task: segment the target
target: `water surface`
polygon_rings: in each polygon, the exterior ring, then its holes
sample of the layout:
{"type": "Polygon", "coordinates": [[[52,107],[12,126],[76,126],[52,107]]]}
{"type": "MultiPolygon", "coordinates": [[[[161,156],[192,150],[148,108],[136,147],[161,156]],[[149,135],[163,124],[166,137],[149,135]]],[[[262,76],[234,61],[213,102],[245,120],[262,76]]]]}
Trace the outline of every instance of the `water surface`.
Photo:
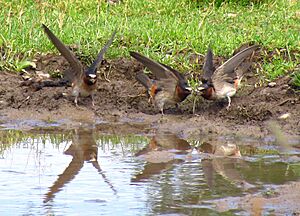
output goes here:
{"type": "MultiPolygon", "coordinates": [[[[295,148],[282,154],[272,140],[257,140],[250,138],[239,139],[219,137],[215,139],[206,139],[200,136],[198,140],[184,140],[179,135],[167,133],[155,134],[148,136],[132,135],[122,136],[102,134],[91,128],[79,129],[61,132],[53,130],[49,131],[24,132],[16,130],[6,130],[0,131],[1,138],[0,143],[0,215],[78,215],[162,215],[166,214],[183,215],[212,215],[221,214],[217,210],[215,201],[228,197],[242,197],[248,194],[268,193],[270,186],[275,187],[293,182],[299,182],[300,173],[299,150],[295,148]],[[219,147],[224,145],[227,150],[227,144],[237,146],[241,157],[238,157],[235,150],[227,152],[226,158],[219,147]]],[[[226,209],[227,214],[248,215],[252,213],[248,210],[238,208],[226,209]]],[[[274,210],[271,206],[270,213],[274,210]]]]}

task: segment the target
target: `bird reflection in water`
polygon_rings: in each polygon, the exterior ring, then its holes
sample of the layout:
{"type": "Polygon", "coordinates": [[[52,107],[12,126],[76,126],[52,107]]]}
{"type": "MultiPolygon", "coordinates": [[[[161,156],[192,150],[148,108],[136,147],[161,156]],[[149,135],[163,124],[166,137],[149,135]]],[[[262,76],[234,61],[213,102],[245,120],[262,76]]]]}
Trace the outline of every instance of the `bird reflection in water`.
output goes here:
{"type": "Polygon", "coordinates": [[[254,186],[246,182],[243,177],[239,172],[238,166],[247,166],[245,162],[241,160],[241,154],[239,149],[237,145],[233,144],[226,144],[215,142],[211,143],[205,142],[200,145],[198,149],[199,153],[202,154],[202,161],[201,161],[204,174],[207,183],[209,188],[213,189],[215,184],[215,174],[219,174],[225,179],[236,186],[245,190],[249,189],[254,187],[254,186]]]}
{"type": "Polygon", "coordinates": [[[168,132],[160,132],[151,138],[150,142],[146,147],[135,154],[135,156],[139,157],[145,160],[146,162],[145,166],[144,166],[142,171],[136,175],[130,180],[133,182],[139,182],[147,179],[153,176],[153,175],[161,173],[163,170],[167,170],[171,168],[174,164],[181,163],[185,160],[186,155],[192,150],[191,145],[185,140],[180,138],[176,135],[168,132]]]}
{"type": "Polygon", "coordinates": [[[72,160],[63,173],[58,176],[58,178],[50,188],[48,193],[46,194],[44,199],[44,203],[46,203],[54,198],[56,193],[62,190],[65,185],[74,179],[84,165],[84,162],[88,162],[92,164],[100,175],[113,191],[115,195],[117,192],[111,183],[107,178],[103,172],[99,164],[97,159],[98,153],[98,148],[96,142],[94,138],[93,129],[88,129],[78,128],[80,129],[75,129],[73,134],[72,143],[68,149],[64,153],[64,154],[73,156],[72,160]]]}

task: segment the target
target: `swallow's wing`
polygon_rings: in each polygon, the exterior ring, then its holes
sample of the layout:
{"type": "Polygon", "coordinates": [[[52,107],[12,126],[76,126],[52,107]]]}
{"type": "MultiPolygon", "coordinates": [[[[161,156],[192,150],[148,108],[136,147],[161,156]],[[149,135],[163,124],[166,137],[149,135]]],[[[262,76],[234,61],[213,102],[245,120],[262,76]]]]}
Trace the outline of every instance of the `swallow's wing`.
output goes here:
{"type": "Polygon", "coordinates": [[[233,81],[237,76],[236,71],[235,73],[235,68],[238,66],[260,46],[256,45],[253,45],[241,51],[232,57],[228,60],[222,65],[216,69],[216,70],[212,76],[212,81],[214,84],[215,85],[216,83],[225,82],[232,83],[233,81]]]}
{"type": "Polygon", "coordinates": [[[177,84],[179,83],[175,82],[174,78],[167,78],[165,79],[161,79],[156,82],[158,87],[158,89],[159,89],[173,96],[175,92],[177,84]]]}
{"type": "MultiPolygon", "coordinates": [[[[179,86],[183,91],[189,91],[189,87],[187,82],[185,78],[181,73],[167,65],[160,63],[154,61],[138,53],[134,52],[130,52],[130,55],[139,61],[147,67],[155,76],[158,79],[156,83],[157,83],[157,88],[166,92],[171,95],[173,95],[176,91],[176,87],[179,86]]],[[[185,92],[183,93],[186,94],[185,92]]]]}
{"type": "Polygon", "coordinates": [[[166,65],[162,63],[159,63],[168,70],[168,77],[172,77],[178,80],[178,81],[182,80],[180,81],[184,80],[184,81],[186,80],[183,74],[167,65],[166,65]],[[170,72],[172,73],[169,73],[170,72]]]}
{"type": "Polygon", "coordinates": [[[142,72],[141,72],[137,74],[136,77],[137,81],[141,83],[145,88],[149,90],[150,89],[152,85],[152,81],[151,80],[147,75],[142,72]]]}
{"type": "Polygon", "coordinates": [[[154,74],[157,79],[167,79],[171,77],[178,79],[176,75],[172,71],[176,71],[175,70],[170,67],[160,63],[154,61],[136,52],[131,51],[130,54],[133,57],[144,65],[154,74]],[[171,68],[171,72],[170,69],[171,68]]]}
{"type": "Polygon", "coordinates": [[[69,50],[56,36],[52,33],[48,27],[43,24],[42,25],[42,26],[44,30],[48,37],[54,45],[65,58],[69,63],[73,70],[75,76],[77,76],[81,74],[83,70],[83,67],[80,61],[75,57],[74,53],[69,50]]]}
{"type": "Polygon", "coordinates": [[[215,70],[215,68],[213,64],[213,53],[210,47],[208,47],[207,53],[205,57],[205,61],[203,67],[203,71],[204,73],[202,78],[203,80],[203,82],[207,82],[211,81],[212,76],[215,70]]]}
{"type": "Polygon", "coordinates": [[[236,75],[238,76],[236,77],[241,77],[248,71],[250,67],[252,62],[251,63],[252,59],[250,58],[247,59],[238,66],[237,67],[235,70],[236,75]]]}
{"type": "Polygon", "coordinates": [[[97,68],[101,62],[105,53],[109,47],[112,43],[116,34],[117,30],[115,30],[108,41],[106,43],[97,56],[97,57],[90,67],[88,69],[86,72],[88,74],[96,74],[97,68]]]}

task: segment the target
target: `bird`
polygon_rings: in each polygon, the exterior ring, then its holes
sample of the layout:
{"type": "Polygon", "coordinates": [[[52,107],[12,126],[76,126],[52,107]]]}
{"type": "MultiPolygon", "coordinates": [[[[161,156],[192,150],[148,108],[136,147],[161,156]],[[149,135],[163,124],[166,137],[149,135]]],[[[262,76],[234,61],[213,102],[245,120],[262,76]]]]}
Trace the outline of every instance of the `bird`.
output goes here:
{"type": "Polygon", "coordinates": [[[178,71],[164,64],[155,61],[140,54],[136,52],[130,51],[130,55],[134,58],[140,62],[154,74],[155,79],[150,79],[147,75],[140,71],[136,76],[137,81],[143,85],[147,89],[149,96],[149,102],[152,102],[161,112],[164,116],[164,107],[167,105],[174,105],[178,106],[178,104],[186,99],[186,97],[190,95],[192,90],[184,76],[178,71]]]}
{"type": "Polygon", "coordinates": [[[85,162],[90,163],[102,177],[104,181],[112,190],[117,195],[117,191],[114,187],[110,180],[106,176],[104,171],[102,170],[98,161],[98,147],[94,135],[94,130],[88,127],[80,127],[73,130],[72,136],[72,140],[71,144],[65,152],[64,150],[64,154],[72,156],[72,160],[61,174],[59,174],[57,179],[49,189],[49,190],[45,195],[43,203],[46,203],[53,200],[56,194],[60,191],[70,182],[76,177],[81,170],[86,164],[85,162]]]}
{"type": "MultiPolygon", "coordinates": [[[[249,47],[244,49],[236,54],[219,67],[216,70],[213,65],[213,54],[211,48],[208,48],[203,68],[204,74],[202,79],[202,83],[197,90],[201,92],[201,96],[206,99],[211,100],[216,100],[220,99],[227,98],[228,102],[226,109],[228,110],[231,105],[231,97],[235,95],[242,79],[243,75],[237,72],[237,67],[240,66],[243,61],[252,54],[255,50],[259,48],[259,45],[253,45],[249,47]]],[[[246,64],[248,68],[251,64],[246,64]]]]}
{"type": "Polygon", "coordinates": [[[116,34],[117,29],[112,34],[110,38],[103,47],[92,64],[86,69],[85,69],[80,61],[76,58],[75,54],[62,43],[52,32],[46,25],[42,24],[44,31],[50,40],[62,55],[70,64],[71,70],[66,71],[64,75],[68,81],[70,81],[72,85],[72,95],[76,97],[74,101],[76,106],[78,107],[78,97],[80,96],[84,97],[91,96],[92,102],[92,106],[94,106],[94,98],[93,93],[96,89],[97,85],[97,69],[103,58],[104,54],[112,43],[116,34]]]}
{"type": "Polygon", "coordinates": [[[185,140],[179,137],[175,134],[171,133],[167,131],[158,131],[151,139],[147,145],[136,153],[135,156],[145,160],[145,164],[142,170],[131,179],[132,182],[139,182],[149,178],[160,173],[164,170],[170,169],[174,164],[178,164],[184,162],[187,155],[191,153],[193,149],[191,145],[185,140]]]}

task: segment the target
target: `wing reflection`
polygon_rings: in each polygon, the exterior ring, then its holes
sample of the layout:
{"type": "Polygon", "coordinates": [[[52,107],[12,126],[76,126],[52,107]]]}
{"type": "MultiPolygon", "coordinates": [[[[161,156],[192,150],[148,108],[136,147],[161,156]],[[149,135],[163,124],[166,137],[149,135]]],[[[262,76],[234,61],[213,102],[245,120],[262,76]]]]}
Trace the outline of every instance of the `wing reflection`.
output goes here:
{"type": "Polygon", "coordinates": [[[57,180],[54,183],[49,189],[49,192],[45,195],[44,202],[45,203],[51,200],[55,197],[55,194],[62,190],[64,186],[75,178],[75,177],[80,171],[83,166],[85,161],[92,163],[93,167],[95,167],[98,172],[113,191],[116,195],[117,192],[111,183],[107,178],[103,172],[97,160],[98,152],[98,147],[94,138],[92,129],[88,129],[78,128],[80,129],[75,129],[72,140],[72,143],[68,149],[64,153],[64,154],[73,156],[72,160],[63,173],[59,175],[57,180]]]}
{"type": "Polygon", "coordinates": [[[170,169],[174,164],[183,162],[185,156],[191,149],[191,145],[185,140],[180,138],[176,135],[171,133],[165,132],[161,132],[152,137],[149,143],[146,147],[135,154],[135,156],[138,156],[144,159],[146,162],[145,167],[144,165],[143,170],[131,179],[132,182],[138,182],[147,179],[156,174],[160,173],[164,170],[170,169]]]}
{"type": "Polygon", "coordinates": [[[215,184],[216,186],[215,179],[215,174],[218,174],[233,184],[244,189],[248,189],[254,187],[245,181],[243,177],[239,172],[238,166],[245,166],[244,162],[240,160],[241,156],[238,146],[234,144],[224,144],[216,143],[212,144],[210,143],[204,142],[198,150],[201,154],[206,154],[206,158],[201,161],[205,178],[209,187],[209,188],[213,189],[215,184]]]}

